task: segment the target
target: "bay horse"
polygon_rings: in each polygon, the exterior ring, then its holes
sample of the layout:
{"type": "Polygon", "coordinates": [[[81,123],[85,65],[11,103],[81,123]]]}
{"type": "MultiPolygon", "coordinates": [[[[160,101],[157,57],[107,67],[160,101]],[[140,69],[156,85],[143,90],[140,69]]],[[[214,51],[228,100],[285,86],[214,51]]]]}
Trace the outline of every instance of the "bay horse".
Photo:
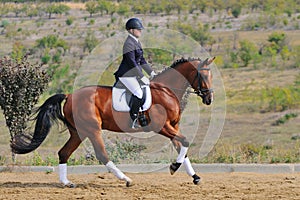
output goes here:
{"type": "Polygon", "coordinates": [[[75,187],[75,185],[67,179],[67,162],[72,153],[75,151],[84,139],[88,138],[92,143],[97,159],[106,166],[108,170],[121,180],[125,181],[126,186],[131,186],[134,182],[122,172],[113,162],[109,160],[101,133],[104,129],[116,132],[130,132],[153,131],[169,138],[172,142],[178,154],[176,162],[170,164],[170,171],[173,175],[182,164],[185,166],[187,174],[193,178],[194,185],[200,183],[200,178],[193,169],[187,154],[189,143],[186,138],[179,130],[179,123],[183,109],[181,107],[182,100],[190,85],[194,90],[193,92],[202,98],[202,102],[208,106],[213,102],[212,74],[209,66],[215,58],[214,57],[203,61],[193,58],[177,60],[168,68],[163,71],[152,79],[150,85],[152,97],[152,106],[145,112],[150,120],[149,126],[133,129],[130,126],[130,118],[129,113],[115,111],[112,106],[112,86],[88,86],[78,89],[72,94],[56,94],[48,98],[39,108],[37,112],[35,127],[34,132],[30,134],[17,134],[11,142],[11,148],[14,153],[21,154],[29,153],[39,147],[46,137],[54,121],[60,120],[67,126],[70,133],[70,138],[62,148],[58,151],[59,161],[59,179],[62,184],[69,187],[75,187]],[[61,103],[65,101],[62,114],[61,103]]]}

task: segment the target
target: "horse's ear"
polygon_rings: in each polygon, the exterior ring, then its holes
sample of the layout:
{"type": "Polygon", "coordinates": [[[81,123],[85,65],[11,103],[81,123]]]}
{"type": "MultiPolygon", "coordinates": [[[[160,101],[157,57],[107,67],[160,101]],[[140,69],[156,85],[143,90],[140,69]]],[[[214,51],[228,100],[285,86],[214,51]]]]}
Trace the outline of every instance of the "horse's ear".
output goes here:
{"type": "Polygon", "coordinates": [[[213,57],[208,60],[208,59],[205,60],[207,65],[209,65],[214,61],[216,57],[213,57]]]}
{"type": "Polygon", "coordinates": [[[207,66],[208,58],[207,58],[202,62],[201,62],[198,68],[201,68],[205,66],[206,64],[207,66]]]}

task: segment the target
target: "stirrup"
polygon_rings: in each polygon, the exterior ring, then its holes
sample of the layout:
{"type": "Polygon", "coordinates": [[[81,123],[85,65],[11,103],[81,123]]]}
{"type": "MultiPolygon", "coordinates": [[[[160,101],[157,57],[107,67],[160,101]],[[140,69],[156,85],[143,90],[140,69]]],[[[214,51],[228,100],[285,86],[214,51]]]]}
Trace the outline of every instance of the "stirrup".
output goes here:
{"type": "Polygon", "coordinates": [[[131,128],[133,129],[137,129],[141,127],[138,123],[138,118],[135,118],[133,121],[131,128]]]}

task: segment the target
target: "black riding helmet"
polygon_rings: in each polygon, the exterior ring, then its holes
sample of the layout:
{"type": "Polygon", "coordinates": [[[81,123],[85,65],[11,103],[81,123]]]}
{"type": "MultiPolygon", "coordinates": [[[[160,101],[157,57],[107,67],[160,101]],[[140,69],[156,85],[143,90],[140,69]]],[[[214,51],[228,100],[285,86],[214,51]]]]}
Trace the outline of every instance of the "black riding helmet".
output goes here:
{"type": "Polygon", "coordinates": [[[133,18],[129,19],[126,23],[126,30],[135,29],[141,30],[144,29],[144,28],[140,19],[136,18],[133,18]]]}

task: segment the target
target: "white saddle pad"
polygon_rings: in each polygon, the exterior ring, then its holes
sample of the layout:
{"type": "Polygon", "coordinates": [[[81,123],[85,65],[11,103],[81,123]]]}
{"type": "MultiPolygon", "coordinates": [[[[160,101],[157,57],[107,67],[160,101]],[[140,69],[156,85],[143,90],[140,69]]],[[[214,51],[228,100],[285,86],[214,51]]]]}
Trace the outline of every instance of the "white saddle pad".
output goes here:
{"type": "MultiPolygon", "coordinates": [[[[112,103],[113,107],[116,111],[125,112],[129,112],[130,110],[130,108],[126,100],[126,89],[122,89],[114,87],[113,86],[112,93],[112,103]]],[[[152,103],[152,98],[150,88],[149,86],[142,86],[143,89],[145,87],[146,94],[146,98],[145,102],[141,108],[140,107],[140,111],[145,111],[149,109],[152,103]]],[[[130,96],[132,95],[130,94],[129,94],[130,96]]]]}

